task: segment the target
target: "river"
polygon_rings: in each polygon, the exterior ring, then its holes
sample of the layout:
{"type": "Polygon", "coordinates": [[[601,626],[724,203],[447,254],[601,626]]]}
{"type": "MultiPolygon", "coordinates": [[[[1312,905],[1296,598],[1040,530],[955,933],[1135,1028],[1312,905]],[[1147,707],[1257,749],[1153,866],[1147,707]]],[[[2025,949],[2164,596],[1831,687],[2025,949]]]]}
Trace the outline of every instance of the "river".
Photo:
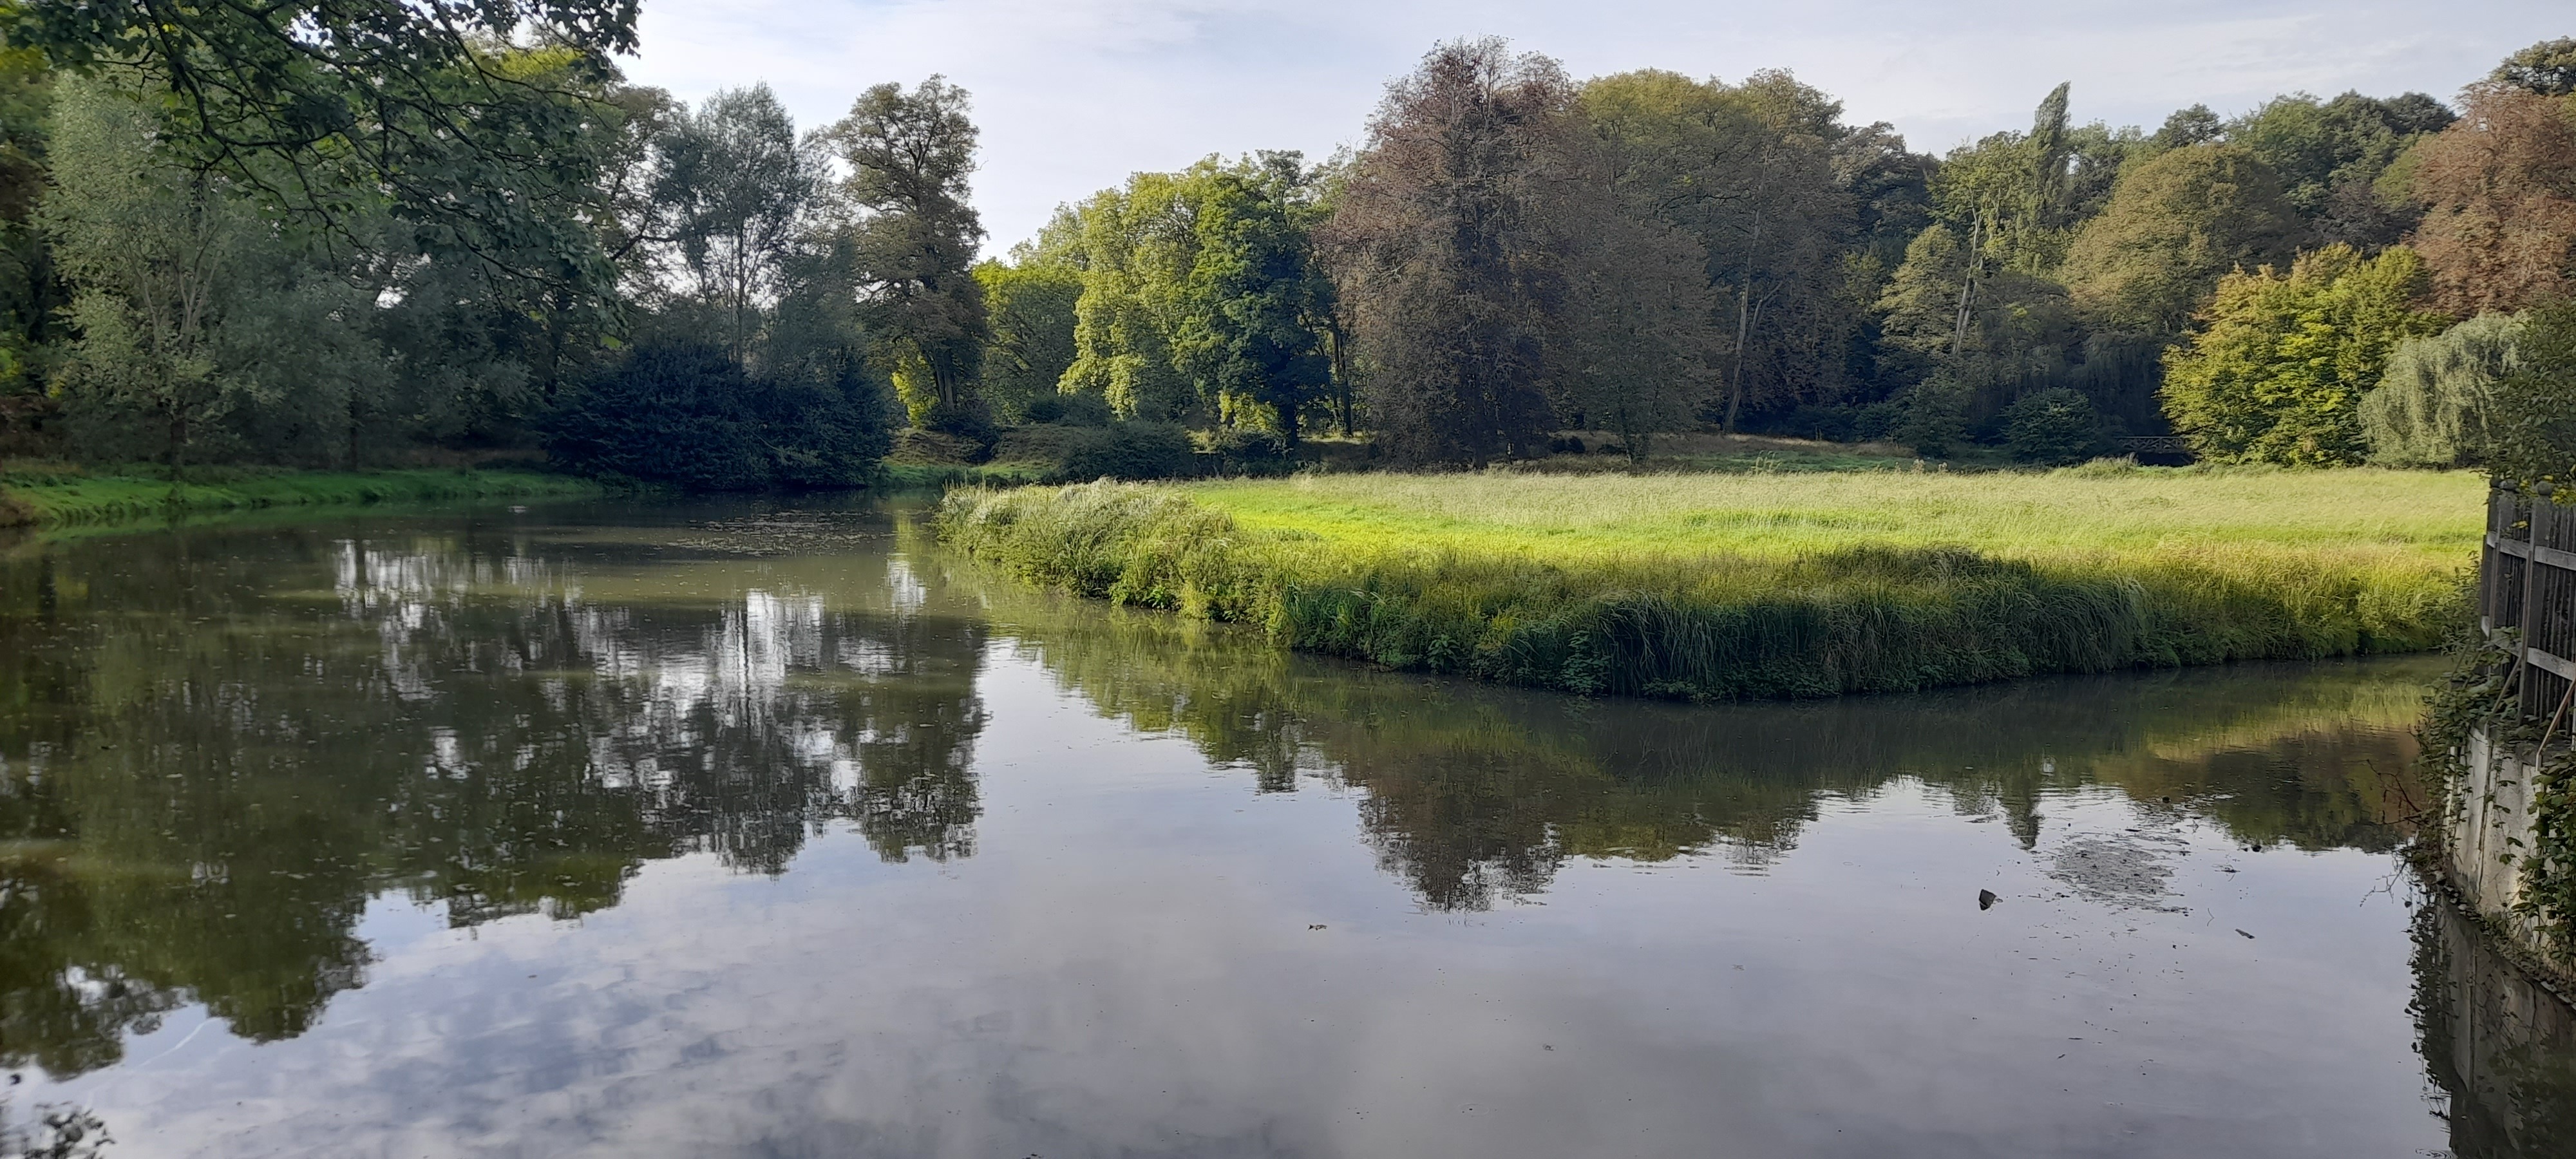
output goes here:
{"type": "Polygon", "coordinates": [[[2576,1144],[2576,1036],[2564,1007],[2493,958],[2399,859],[2423,797],[2409,729],[2434,659],[2240,666],[1787,705],[1692,706],[1553,698],[1284,655],[1248,633],[1035,595],[944,554],[903,508],[745,503],[382,513],[24,541],[0,548],[0,1042],[10,1132],[77,1123],[104,1156],[2263,1156],[2562,1155],[2576,1144]]]}

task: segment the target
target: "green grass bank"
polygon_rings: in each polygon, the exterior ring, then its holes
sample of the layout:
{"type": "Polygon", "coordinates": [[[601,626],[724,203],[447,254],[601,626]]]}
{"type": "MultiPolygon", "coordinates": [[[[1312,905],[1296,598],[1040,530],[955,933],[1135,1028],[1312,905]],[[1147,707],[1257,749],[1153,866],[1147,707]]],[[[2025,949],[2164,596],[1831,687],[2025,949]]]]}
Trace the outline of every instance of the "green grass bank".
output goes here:
{"type": "Polygon", "coordinates": [[[1332,475],[1261,481],[957,490],[935,517],[942,539],[1024,581],[1095,598],[1259,625],[1284,645],[1393,666],[1566,691],[1713,700],[1913,690],[2042,674],[2424,650],[2436,647],[2465,614],[2464,588],[2480,534],[2482,479],[2463,472],[2174,470],[2103,465],[2044,473],[1847,472],[1667,475],[1332,475]]]}
{"type": "Polygon", "coordinates": [[[531,471],[482,469],[418,469],[354,472],[210,469],[180,485],[146,473],[90,472],[67,468],[21,467],[0,470],[0,526],[63,526],[117,522],[179,513],[204,513],[281,507],[424,502],[506,498],[549,499],[593,498],[609,494],[609,488],[593,480],[531,471]]]}

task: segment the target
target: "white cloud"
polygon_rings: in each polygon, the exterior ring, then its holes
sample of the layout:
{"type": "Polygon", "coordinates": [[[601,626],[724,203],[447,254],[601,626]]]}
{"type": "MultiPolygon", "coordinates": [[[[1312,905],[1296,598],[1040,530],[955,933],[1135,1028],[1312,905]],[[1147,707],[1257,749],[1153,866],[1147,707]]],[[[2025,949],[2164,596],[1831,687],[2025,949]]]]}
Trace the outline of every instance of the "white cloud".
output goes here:
{"type": "Polygon", "coordinates": [[[1385,3],[1374,0],[648,0],[633,78],[693,99],[723,87],[768,81],[808,127],[834,120],[867,84],[942,74],[973,91],[985,148],[977,196],[997,248],[1034,232],[1053,208],[1141,170],[1175,168],[1206,154],[1293,147],[1318,155],[1359,139],[1381,89],[1438,39],[1492,33],[1561,58],[1578,77],[1650,66],[1735,79],[1760,68],[1785,67],[1844,100],[1853,121],[1891,120],[1917,148],[1939,149],[1994,129],[2020,126],[2049,86],[2072,79],[2076,117],[2153,126],[2171,109],[2199,101],[2232,112],[2287,90],[2452,93],[2518,46],[2576,31],[2560,6],[2538,0],[2462,0],[2439,9],[2393,0],[1942,3],[1848,0],[1788,5],[1732,0],[1638,0],[1385,3]]]}

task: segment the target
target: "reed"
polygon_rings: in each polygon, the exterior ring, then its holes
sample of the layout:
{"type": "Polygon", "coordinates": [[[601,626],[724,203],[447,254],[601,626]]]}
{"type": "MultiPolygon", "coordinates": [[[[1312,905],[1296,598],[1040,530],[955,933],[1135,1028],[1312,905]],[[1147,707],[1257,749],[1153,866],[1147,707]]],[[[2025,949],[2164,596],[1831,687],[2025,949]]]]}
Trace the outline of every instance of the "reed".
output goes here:
{"type": "Polygon", "coordinates": [[[1895,472],[1768,476],[1575,477],[1514,475],[1356,476],[1187,486],[1110,484],[951,492],[936,517],[943,539],[1027,582],[1095,598],[1256,625],[1290,646],[1402,668],[1574,692],[1717,700],[1900,691],[2055,673],[2425,650],[2437,646],[2463,615],[2463,580],[2477,532],[2474,478],[2370,471],[2292,473],[2083,472],[1934,477],[1895,472]]]}

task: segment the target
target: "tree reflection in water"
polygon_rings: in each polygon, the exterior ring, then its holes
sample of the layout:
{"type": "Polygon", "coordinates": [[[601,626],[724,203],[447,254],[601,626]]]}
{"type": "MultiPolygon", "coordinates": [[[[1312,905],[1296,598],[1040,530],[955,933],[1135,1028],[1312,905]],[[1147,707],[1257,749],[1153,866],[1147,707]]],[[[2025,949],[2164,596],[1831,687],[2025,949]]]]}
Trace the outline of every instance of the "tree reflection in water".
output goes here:
{"type": "Polygon", "coordinates": [[[851,822],[886,860],[968,855],[979,805],[969,765],[984,714],[973,685],[985,649],[981,622],[926,606],[908,577],[871,577],[857,599],[827,601],[792,578],[748,576],[738,558],[667,542],[591,543],[470,527],[456,534],[190,533],[50,546],[0,562],[0,1061],[68,1076],[117,1061],[123,1036],[192,1001],[254,1041],[301,1034],[336,992],[362,984],[370,954],[354,932],[372,896],[397,888],[463,926],[524,912],[571,918],[613,904],[644,861],[703,852],[740,871],[776,874],[827,824],[851,822]]]}
{"type": "MultiPolygon", "coordinates": [[[[1475,911],[1545,891],[1569,860],[1715,857],[1743,873],[1766,873],[1832,803],[1920,783],[2024,849],[2038,844],[2052,793],[2117,789],[2152,820],[2213,825],[2245,844],[2394,851],[2422,803],[2409,731],[2429,664],[2222,669],[1784,706],[1693,706],[1573,700],[1407,677],[1300,659],[1238,632],[1039,597],[949,561],[907,524],[861,513],[635,526],[629,511],[593,528],[445,517],[390,529],[197,532],[56,543],[0,557],[0,1064],[69,1075],[116,1063],[126,1036],[193,1002],[253,1041],[302,1034],[336,993],[364,983],[370,952],[356,931],[373,898],[405,895],[463,926],[523,913],[569,919],[614,905],[644,862],[700,854],[742,873],[779,874],[827,828],[850,827],[887,862],[971,856],[980,806],[971,755],[988,717],[976,687],[991,638],[1005,638],[1103,716],[1188,739],[1211,763],[1244,769],[1255,792],[1353,789],[1363,833],[1383,868],[1433,912],[1475,911]]],[[[2542,1154],[2566,1141],[2571,1050],[2566,1013],[2477,962],[2474,940],[2428,917],[2417,929],[2421,1037],[2463,1155],[2542,1154]]]]}

